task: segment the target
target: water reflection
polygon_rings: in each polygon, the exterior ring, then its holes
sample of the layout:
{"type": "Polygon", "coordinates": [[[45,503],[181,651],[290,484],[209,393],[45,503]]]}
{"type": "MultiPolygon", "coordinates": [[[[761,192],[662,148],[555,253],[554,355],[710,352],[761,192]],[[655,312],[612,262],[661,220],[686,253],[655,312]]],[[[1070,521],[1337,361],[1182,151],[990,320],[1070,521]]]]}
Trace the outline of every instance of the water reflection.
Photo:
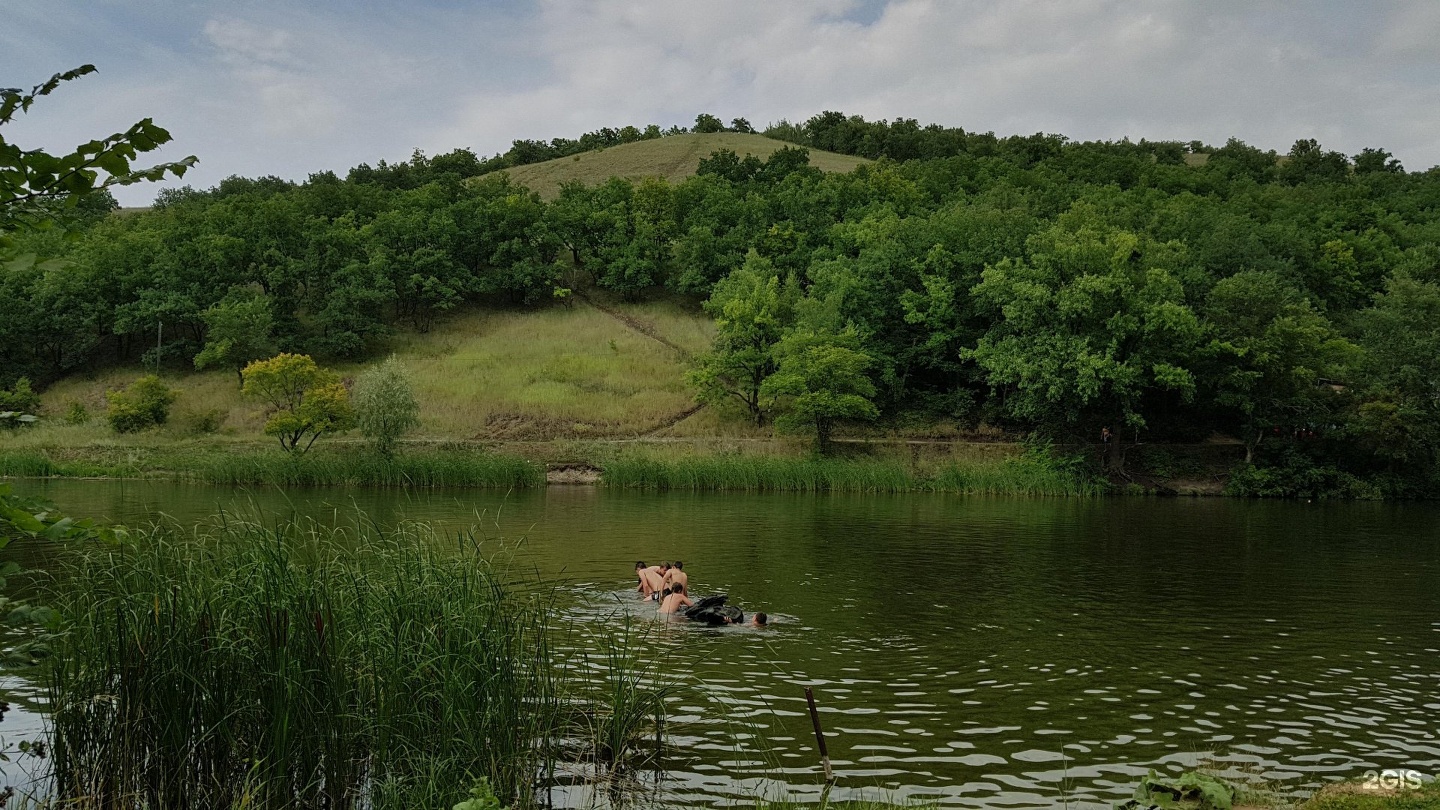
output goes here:
{"type": "MultiPolygon", "coordinates": [[[[1203,762],[1298,795],[1328,778],[1387,767],[1440,773],[1440,510],[1424,505],[1320,505],[1141,499],[1082,501],[921,497],[648,495],[576,487],[507,496],[493,493],[248,492],[148,483],[30,482],[67,509],[131,522],[168,516],[190,523],[218,507],[350,522],[357,506],[379,523],[418,518],[510,538],[493,546],[516,566],[568,582],[568,621],[578,626],[632,616],[649,622],[655,610],[628,590],[634,560],[684,559],[695,593],[727,592],[749,613],[760,609],[779,619],[769,630],[655,624],[652,652],[691,687],[673,697],[662,786],[669,799],[713,805],[761,794],[819,797],[820,767],[804,706],[803,687],[815,688],[839,785],[831,797],[922,798],[960,806],[1106,805],[1126,797],[1145,770],[1189,768],[1203,762]]],[[[600,799],[581,785],[558,791],[562,806],[600,799]]]]}

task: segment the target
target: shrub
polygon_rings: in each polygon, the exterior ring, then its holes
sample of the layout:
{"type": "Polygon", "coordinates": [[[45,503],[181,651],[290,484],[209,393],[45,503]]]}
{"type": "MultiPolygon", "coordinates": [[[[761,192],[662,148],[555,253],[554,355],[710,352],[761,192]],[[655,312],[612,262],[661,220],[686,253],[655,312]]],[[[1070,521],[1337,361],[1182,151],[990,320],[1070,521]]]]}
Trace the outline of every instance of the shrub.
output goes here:
{"type": "Polygon", "coordinates": [[[227,414],[224,409],[209,409],[202,411],[191,411],[183,414],[182,421],[187,432],[196,435],[215,434],[224,422],[227,414]]]}
{"type": "Polygon", "coordinates": [[[88,410],[82,402],[78,401],[72,401],[66,413],[64,419],[67,424],[74,425],[80,425],[87,424],[90,420],[91,416],[88,410]]]}
{"type": "Polygon", "coordinates": [[[412,385],[401,363],[393,355],[383,363],[362,373],[355,383],[355,409],[359,428],[382,455],[391,455],[396,442],[405,432],[418,426],[418,405],[415,399],[412,385]]]}
{"type": "Polygon", "coordinates": [[[30,424],[36,421],[35,413],[39,411],[40,397],[33,390],[28,378],[20,377],[10,390],[0,389],[0,428],[12,429],[30,424]]]}
{"type": "Polygon", "coordinates": [[[114,430],[119,433],[131,433],[164,424],[168,419],[170,407],[174,402],[177,392],[169,388],[155,375],[148,375],[138,379],[123,391],[108,392],[106,396],[108,404],[107,419],[114,430]]]}

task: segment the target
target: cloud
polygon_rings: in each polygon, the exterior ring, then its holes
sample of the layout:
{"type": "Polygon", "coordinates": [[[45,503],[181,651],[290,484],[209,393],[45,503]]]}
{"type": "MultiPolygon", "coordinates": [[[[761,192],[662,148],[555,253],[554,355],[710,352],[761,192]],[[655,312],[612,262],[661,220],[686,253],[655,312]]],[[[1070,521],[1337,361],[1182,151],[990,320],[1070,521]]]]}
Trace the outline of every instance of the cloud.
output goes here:
{"type": "MultiPolygon", "coordinates": [[[[416,146],[432,152],[467,146],[485,154],[505,149],[512,139],[572,136],[604,125],[689,123],[701,111],[753,121],[800,120],[826,109],[890,118],[902,116],[1002,134],[1056,132],[1080,139],[1169,138],[1220,143],[1231,136],[1280,151],[1307,136],[1352,154],[1369,145],[1390,148],[1413,170],[1440,163],[1440,12],[1431,0],[1267,0],[819,0],[700,2],[672,0],[620,0],[389,4],[318,2],[299,7],[274,0],[210,7],[171,0],[116,2],[87,14],[77,0],[64,0],[44,15],[22,13],[0,38],[0,84],[32,84],[36,64],[60,69],[91,60],[103,70],[50,100],[16,131],[45,143],[110,131],[150,114],[173,131],[178,142],[166,157],[198,153],[202,165],[191,181],[208,185],[232,173],[302,178],[311,171],[404,157],[416,146]]],[[[143,201],[154,188],[126,190],[126,202],[143,201]]]]}

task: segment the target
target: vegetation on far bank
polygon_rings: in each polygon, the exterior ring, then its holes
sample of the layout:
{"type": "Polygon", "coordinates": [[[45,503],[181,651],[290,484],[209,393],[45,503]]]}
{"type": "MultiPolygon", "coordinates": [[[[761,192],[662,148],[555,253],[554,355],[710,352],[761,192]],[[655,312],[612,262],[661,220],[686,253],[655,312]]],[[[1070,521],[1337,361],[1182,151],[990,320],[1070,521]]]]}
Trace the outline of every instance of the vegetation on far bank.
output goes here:
{"type": "MultiPolygon", "coordinates": [[[[1231,480],[1234,493],[1310,497],[1426,497],[1440,492],[1440,331],[1440,172],[1408,172],[1380,148],[1346,156],[1302,139],[1284,156],[1240,143],[1072,142],[1059,136],[1006,137],[824,113],[798,125],[780,122],[764,134],[796,144],[759,157],[721,148],[678,183],[584,176],[598,146],[638,152],[682,147],[688,138],[758,138],[749,122],[700,115],[693,128],[600,130],[575,140],[523,143],[487,161],[465,151],[290,181],[230,178],[211,190],[162,191],[153,211],[109,217],[102,188],[81,188],[44,215],[69,227],[72,238],[13,219],[5,229],[0,284],[0,386],[13,393],[24,379],[46,394],[44,418],[82,421],[89,404],[63,391],[89,376],[118,391],[148,368],[174,380],[179,415],[187,386],[224,400],[222,377],[281,353],[311,356],[345,380],[392,351],[414,381],[421,435],[457,439],[504,433],[506,422],[543,424],[550,433],[649,433],[689,421],[699,400],[711,430],[808,434],[823,454],[836,431],[855,425],[948,422],[1077,444],[1107,437],[1106,475],[1123,482],[1135,444],[1198,443],[1220,434],[1244,445],[1245,463],[1231,480]],[[577,173],[547,200],[507,174],[557,158],[577,173]],[[665,300],[689,339],[673,340],[623,309],[665,300]],[[844,173],[819,171],[807,148],[878,160],[844,173]],[[463,349],[495,325],[535,339],[494,340],[483,355],[463,349]]],[[[278,436],[282,406],[261,412],[201,406],[189,418],[202,432],[220,420],[240,432],[262,425],[278,436]]],[[[326,434],[356,425],[333,387],[326,434]]],[[[319,434],[289,433],[306,446],[319,434]]]]}

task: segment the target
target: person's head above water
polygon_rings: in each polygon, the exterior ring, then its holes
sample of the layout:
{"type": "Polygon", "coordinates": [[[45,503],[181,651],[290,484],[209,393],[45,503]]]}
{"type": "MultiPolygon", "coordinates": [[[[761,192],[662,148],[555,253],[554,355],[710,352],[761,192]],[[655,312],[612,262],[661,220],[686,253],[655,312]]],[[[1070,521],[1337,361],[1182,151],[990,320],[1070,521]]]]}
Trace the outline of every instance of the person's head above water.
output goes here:
{"type": "Polygon", "coordinates": [[[685,595],[685,588],[684,584],[676,582],[670,589],[671,592],[676,594],[685,595]]]}
{"type": "Polygon", "coordinates": [[[761,612],[754,613],[753,622],[755,626],[763,627],[768,625],[768,614],[761,612]]]}
{"type": "Polygon", "coordinates": [[[672,566],[677,569],[683,570],[683,562],[676,560],[672,566]]]}
{"type": "Polygon", "coordinates": [[[646,564],[642,561],[638,561],[635,565],[635,570],[640,570],[646,568],[646,564]]]}
{"type": "Polygon", "coordinates": [[[668,570],[672,567],[670,562],[666,561],[668,562],[663,562],[661,566],[662,570],[668,570]]]}

